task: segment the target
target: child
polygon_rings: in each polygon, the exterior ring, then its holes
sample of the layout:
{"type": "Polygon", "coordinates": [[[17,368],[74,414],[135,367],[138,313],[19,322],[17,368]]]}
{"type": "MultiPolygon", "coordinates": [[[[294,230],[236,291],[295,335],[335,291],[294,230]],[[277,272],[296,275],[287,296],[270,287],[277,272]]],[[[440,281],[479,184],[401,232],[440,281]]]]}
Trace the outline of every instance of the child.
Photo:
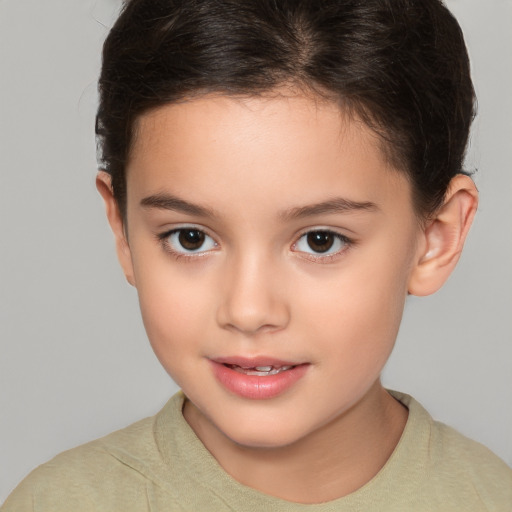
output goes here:
{"type": "Polygon", "coordinates": [[[183,389],[156,416],[61,455],[34,471],[13,493],[1,510],[380,510],[510,510],[512,503],[512,470],[489,451],[434,420],[412,397],[383,389],[379,376],[395,342],[407,294],[428,295],[440,288],[455,267],[477,206],[477,189],[461,167],[475,104],[467,57],[459,26],[438,0],[368,0],[364,2],[328,0],[130,0],[105,43],[97,128],[104,168],[97,179],[126,279],[136,287],[149,340],[163,366],[183,389]]]}

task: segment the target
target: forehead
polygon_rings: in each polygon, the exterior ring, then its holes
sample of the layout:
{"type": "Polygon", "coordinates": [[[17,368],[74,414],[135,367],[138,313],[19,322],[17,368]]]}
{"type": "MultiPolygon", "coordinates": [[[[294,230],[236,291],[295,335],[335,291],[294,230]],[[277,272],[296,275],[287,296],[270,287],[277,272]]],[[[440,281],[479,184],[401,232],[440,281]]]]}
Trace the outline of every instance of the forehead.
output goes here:
{"type": "Polygon", "coordinates": [[[249,203],[273,197],[285,206],[321,200],[334,193],[355,201],[390,202],[397,191],[403,189],[404,201],[410,201],[409,187],[403,174],[390,167],[378,137],[360,120],[349,115],[335,103],[304,95],[236,98],[220,95],[208,95],[185,102],[163,106],[141,117],[136,125],[136,134],[127,171],[128,201],[139,200],[142,196],[169,191],[212,206],[224,199],[228,201],[244,196],[249,203]]]}

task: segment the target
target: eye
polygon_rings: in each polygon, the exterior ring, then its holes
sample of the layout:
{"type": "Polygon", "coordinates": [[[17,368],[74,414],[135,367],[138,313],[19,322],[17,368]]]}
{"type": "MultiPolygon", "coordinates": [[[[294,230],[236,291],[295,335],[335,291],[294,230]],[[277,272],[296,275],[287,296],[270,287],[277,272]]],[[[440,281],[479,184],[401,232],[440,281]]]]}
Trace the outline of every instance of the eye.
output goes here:
{"type": "Polygon", "coordinates": [[[173,252],[181,254],[202,253],[209,251],[217,246],[216,242],[202,230],[191,227],[189,227],[176,229],[162,236],[165,243],[173,252]]]}
{"type": "Polygon", "coordinates": [[[301,236],[298,241],[294,244],[294,250],[305,253],[321,257],[333,255],[340,252],[350,244],[350,240],[346,237],[338,233],[327,230],[313,230],[315,231],[310,231],[301,236]]]}

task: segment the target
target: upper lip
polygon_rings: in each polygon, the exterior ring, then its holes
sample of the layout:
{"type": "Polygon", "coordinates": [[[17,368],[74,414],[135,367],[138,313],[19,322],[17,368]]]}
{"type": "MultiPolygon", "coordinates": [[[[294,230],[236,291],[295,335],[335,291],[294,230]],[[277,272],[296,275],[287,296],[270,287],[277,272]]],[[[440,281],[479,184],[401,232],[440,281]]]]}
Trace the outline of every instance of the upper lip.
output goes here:
{"type": "Polygon", "coordinates": [[[227,356],[225,357],[211,358],[212,361],[220,364],[235,365],[244,368],[251,368],[269,366],[277,367],[292,366],[296,366],[304,363],[301,363],[283,360],[272,357],[266,356],[245,357],[243,356],[227,356]]]}

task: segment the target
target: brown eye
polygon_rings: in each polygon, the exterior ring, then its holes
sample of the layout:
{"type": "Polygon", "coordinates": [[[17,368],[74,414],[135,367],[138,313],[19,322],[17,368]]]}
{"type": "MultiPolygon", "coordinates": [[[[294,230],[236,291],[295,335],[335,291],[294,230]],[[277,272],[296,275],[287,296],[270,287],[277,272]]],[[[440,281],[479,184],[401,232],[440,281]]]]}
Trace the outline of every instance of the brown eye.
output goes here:
{"type": "Polygon", "coordinates": [[[302,235],[293,246],[292,249],[295,252],[304,253],[309,259],[314,258],[319,262],[326,262],[328,256],[333,257],[344,252],[353,242],[342,234],[326,229],[319,229],[317,230],[312,230],[302,235]]]}
{"type": "Polygon", "coordinates": [[[184,255],[197,253],[202,254],[215,249],[217,245],[214,239],[203,231],[194,227],[185,227],[183,228],[175,229],[170,232],[162,234],[159,238],[163,241],[164,248],[174,253],[179,253],[184,255]]]}
{"type": "Polygon", "coordinates": [[[333,233],[328,231],[315,231],[307,234],[307,243],[310,249],[317,253],[324,253],[330,250],[333,246],[337,236],[333,233]]]}
{"type": "Polygon", "coordinates": [[[205,241],[205,234],[201,231],[194,229],[183,229],[178,232],[178,240],[181,246],[185,249],[191,251],[196,251],[201,248],[205,241]]]}

